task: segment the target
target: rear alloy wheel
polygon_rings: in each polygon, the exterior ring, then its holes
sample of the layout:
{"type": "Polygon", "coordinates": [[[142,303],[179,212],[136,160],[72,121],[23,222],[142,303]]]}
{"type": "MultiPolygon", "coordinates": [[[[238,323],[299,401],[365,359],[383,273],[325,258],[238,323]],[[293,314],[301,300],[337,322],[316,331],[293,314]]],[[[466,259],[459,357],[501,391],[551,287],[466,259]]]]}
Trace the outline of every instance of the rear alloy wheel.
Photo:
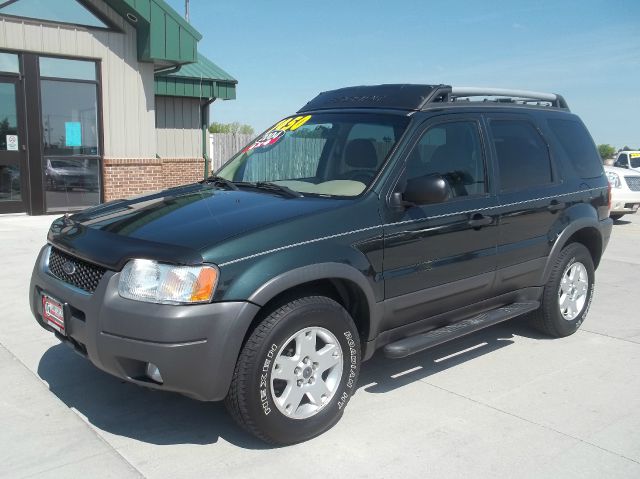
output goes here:
{"type": "Polygon", "coordinates": [[[286,445],[305,441],[326,431],[339,420],[350,398],[355,392],[361,358],[358,332],[349,314],[335,300],[320,296],[310,296],[288,302],[266,316],[251,334],[240,354],[226,401],[227,408],[238,424],[255,436],[267,442],[278,445],[286,445]]]}
{"type": "Polygon", "coordinates": [[[535,326],[546,334],[556,337],[564,337],[572,334],[580,327],[586,316],[594,293],[594,266],[590,252],[585,246],[579,243],[571,243],[562,250],[555,261],[549,279],[544,288],[541,307],[531,315],[535,326]]]}

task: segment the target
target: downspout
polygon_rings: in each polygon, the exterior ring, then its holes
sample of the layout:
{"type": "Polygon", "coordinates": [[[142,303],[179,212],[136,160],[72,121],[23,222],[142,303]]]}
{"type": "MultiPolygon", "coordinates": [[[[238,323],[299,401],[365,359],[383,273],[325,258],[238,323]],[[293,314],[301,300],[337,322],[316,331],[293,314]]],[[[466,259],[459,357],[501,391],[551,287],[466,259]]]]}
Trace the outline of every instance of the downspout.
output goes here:
{"type": "Polygon", "coordinates": [[[168,75],[169,74],[178,72],[181,68],[182,66],[183,65],[180,64],[176,65],[162,68],[155,70],[154,71],[154,75],[164,74],[168,75]]]}
{"type": "Polygon", "coordinates": [[[202,140],[202,153],[204,161],[204,179],[208,178],[209,174],[209,159],[207,155],[208,130],[209,122],[209,106],[214,102],[216,98],[211,98],[202,103],[201,109],[201,118],[202,140]]]}

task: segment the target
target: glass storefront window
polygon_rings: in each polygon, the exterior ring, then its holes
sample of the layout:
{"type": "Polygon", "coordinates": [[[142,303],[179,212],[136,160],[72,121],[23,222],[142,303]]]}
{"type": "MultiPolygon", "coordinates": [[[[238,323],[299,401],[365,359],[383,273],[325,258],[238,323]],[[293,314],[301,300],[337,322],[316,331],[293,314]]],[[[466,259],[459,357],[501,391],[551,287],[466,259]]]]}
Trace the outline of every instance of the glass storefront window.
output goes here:
{"type": "Polygon", "coordinates": [[[19,74],[19,64],[18,55],[9,53],[0,52],[0,72],[7,73],[12,73],[19,74]]]}
{"type": "Polygon", "coordinates": [[[98,110],[98,86],[96,82],[78,81],[74,80],[95,80],[96,67],[94,62],[40,57],[40,85],[43,143],[43,173],[46,209],[50,212],[84,208],[98,204],[100,200],[100,160],[98,110]],[[46,78],[46,77],[69,78],[69,80],[46,78]]]}
{"type": "Polygon", "coordinates": [[[57,157],[45,159],[44,175],[47,211],[63,211],[73,208],[79,208],[92,206],[100,203],[99,164],[99,159],[75,158],[64,158],[57,157]]]}
{"type": "Polygon", "coordinates": [[[51,80],[41,80],[43,139],[44,156],[99,155],[97,111],[97,88],[96,84],[51,80]]]}
{"type": "Polygon", "coordinates": [[[107,28],[107,25],[76,0],[22,0],[6,1],[0,0],[0,14],[3,14],[49,21],[64,23],[68,23],[92,27],[107,28]]]}
{"type": "Polygon", "coordinates": [[[48,77],[96,81],[96,67],[94,62],[90,61],[74,60],[49,57],[40,57],[39,61],[40,77],[48,77]]]}
{"type": "Polygon", "coordinates": [[[15,145],[11,145],[17,134],[17,121],[15,85],[11,83],[0,83],[0,151],[4,151],[17,149],[17,140],[15,145]]]}
{"type": "Polygon", "coordinates": [[[4,201],[21,201],[20,170],[18,165],[4,165],[0,164],[0,203],[4,201]]]}

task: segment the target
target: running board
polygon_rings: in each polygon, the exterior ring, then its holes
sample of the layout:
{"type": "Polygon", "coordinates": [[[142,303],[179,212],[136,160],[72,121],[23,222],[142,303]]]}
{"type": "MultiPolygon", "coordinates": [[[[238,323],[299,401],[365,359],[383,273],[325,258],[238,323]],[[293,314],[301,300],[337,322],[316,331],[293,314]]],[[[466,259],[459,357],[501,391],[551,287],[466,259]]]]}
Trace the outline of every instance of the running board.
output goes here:
{"type": "Polygon", "coordinates": [[[482,329],[538,309],[541,304],[537,301],[515,303],[482,313],[474,317],[427,332],[408,337],[388,344],[384,348],[385,357],[396,359],[405,357],[410,355],[436,346],[453,339],[461,337],[482,329]]]}

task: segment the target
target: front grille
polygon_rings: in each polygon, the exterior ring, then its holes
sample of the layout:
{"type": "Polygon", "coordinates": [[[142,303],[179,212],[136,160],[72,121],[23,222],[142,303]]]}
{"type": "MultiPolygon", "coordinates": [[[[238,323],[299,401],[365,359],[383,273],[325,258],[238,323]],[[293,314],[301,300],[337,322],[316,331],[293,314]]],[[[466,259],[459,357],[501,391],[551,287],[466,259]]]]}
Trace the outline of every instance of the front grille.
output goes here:
{"type": "Polygon", "coordinates": [[[92,264],[80,259],[67,254],[53,247],[50,250],[49,262],[48,267],[51,274],[63,281],[87,292],[92,293],[96,290],[98,284],[105,272],[105,268],[92,264]],[[75,271],[71,275],[63,270],[64,263],[70,263],[75,267],[75,271]]]}
{"type": "Polygon", "coordinates": [[[628,186],[630,190],[635,191],[640,191],[640,176],[625,176],[625,179],[628,186]]]}

